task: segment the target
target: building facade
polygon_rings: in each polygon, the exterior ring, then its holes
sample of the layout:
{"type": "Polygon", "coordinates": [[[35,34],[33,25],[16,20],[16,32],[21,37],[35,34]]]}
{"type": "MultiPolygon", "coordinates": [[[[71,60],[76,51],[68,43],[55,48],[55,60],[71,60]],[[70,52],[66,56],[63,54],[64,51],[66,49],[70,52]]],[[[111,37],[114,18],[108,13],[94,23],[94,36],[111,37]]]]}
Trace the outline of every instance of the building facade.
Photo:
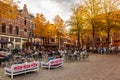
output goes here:
{"type": "Polygon", "coordinates": [[[28,12],[26,5],[25,4],[22,10],[18,10],[19,14],[17,18],[15,20],[0,18],[0,48],[23,48],[23,44],[27,42],[29,39],[30,41],[32,30],[30,29],[32,29],[34,25],[32,21],[32,17],[28,12]]]}

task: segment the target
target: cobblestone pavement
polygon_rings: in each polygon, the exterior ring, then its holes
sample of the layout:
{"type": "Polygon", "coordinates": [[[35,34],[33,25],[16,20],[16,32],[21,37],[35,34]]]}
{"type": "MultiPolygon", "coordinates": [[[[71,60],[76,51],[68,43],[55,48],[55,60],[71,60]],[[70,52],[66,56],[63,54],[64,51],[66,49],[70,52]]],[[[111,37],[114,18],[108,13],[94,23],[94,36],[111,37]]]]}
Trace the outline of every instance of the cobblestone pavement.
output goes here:
{"type": "MultiPolygon", "coordinates": [[[[13,80],[120,80],[120,54],[116,55],[105,55],[91,54],[90,57],[89,62],[74,62],[64,63],[64,67],[50,70],[44,69],[40,69],[40,70],[39,74],[38,72],[29,73],[25,75],[25,74],[20,75],[16,76],[15,76],[13,80]]],[[[11,78],[7,76],[4,75],[3,68],[0,68],[0,70],[1,80],[11,80],[11,78]]]]}

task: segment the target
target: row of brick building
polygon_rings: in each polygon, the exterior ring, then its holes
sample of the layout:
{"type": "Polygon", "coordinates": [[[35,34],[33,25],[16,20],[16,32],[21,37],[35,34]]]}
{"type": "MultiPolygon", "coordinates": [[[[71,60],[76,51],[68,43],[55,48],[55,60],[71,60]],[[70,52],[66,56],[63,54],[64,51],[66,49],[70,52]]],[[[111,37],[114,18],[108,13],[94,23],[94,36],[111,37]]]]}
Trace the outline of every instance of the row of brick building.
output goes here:
{"type": "Polygon", "coordinates": [[[19,15],[18,16],[15,20],[10,19],[0,18],[0,48],[23,48],[25,46],[38,45],[40,45],[44,42],[39,38],[35,38],[33,35],[33,31],[32,33],[34,26],[35,28],[35,25],[32,20],[34,17],[33,15],[29,14],[28,10],[27,9],[26,5],[24,5],[23,9],[19,10],[18,11],[19,15]],[[31,42],[30,44],[32,45],[27,45],[30,41],[31,42]]]}
{"type": "Polygon", "coordinates": [[[34,25],[31,20],[32,19],[32,15],[29,14],[27,10],[26,6],[25,4],[22,10],[18,10],[19,14],[19,16],[14,20],[1,18],[0,21],[1,25],[0,26],[0,44],[1,42],[0,46],[1,48],[12,47],[17,47],[22,48],[22,44],[26,42],[31,35],[31,29],[34,25]]]}
{"type": "MultiPolygon", "coordinates": [[[[23,48],[25,46],[30,46],[32,45],[38,47],[42,46],[49,47],[49,46],[58,47],[58,40],[54,38],[45,39],[41,38],[37,38],[33,35],[33,31],[32,33],[34,26],[35,28],[35,25],[32,20],[34,17],[33,15],[29,14],[28,10],[27,9],[26,5],[24,5],[23,9],[19,10],[18,9],[19,15],[15,20],[0,18],[0,48],[23,48]]],[[[111,37],[111,45],[120,46],[120,32],[115,32],[117,33],[113,33],[111,37]]],[[[72,45],[76,45],[76,43],[75,42],[71,42],[70,40],[65,38],[61,38],[60,41],[61,42],[60,45],[62,47],[70,46],[72,43],[72,45]]],[[[101,40],[99,36],[97,36],[95,41],[95,45],[99,47],[101,44],[101,40]]],[[[89,38],[89,36],[85,38],[83,42],[87,45],[91,44],[91,40],[89,38]]],[[[107,38],[103,38],[106,40],[101,39],[105,42],[103,43],[107,42],[106,39],[107,38]]]]}
{"type": "MultiPolygon", "coordinates": [[[[26,46],[32,46],[32,45],[36,47],[44,46],[45,47],[53,46],[54,47],[58,47],[58,40],[54,38],[48,38],[50,39],[43,38],[45,39],[41,38],[36,38],[33,33],[34,32],[32,32],[35,26],[35,25],[32,20],[34,17],[33,15],[29,14],[28,9],[27,11],[27,7],[25,4],[23,8],[24,9],[18,10],[19,14],[17,18],[15,20],[9,19],[0,18],[0,48],[22,48],[26,46]]],[[[64,46],[64,42],[63,45],[61,42],[62,47],[64,46]]],[[[61,39],[61,41],[65,40],[66,39],[61,39]]]]}

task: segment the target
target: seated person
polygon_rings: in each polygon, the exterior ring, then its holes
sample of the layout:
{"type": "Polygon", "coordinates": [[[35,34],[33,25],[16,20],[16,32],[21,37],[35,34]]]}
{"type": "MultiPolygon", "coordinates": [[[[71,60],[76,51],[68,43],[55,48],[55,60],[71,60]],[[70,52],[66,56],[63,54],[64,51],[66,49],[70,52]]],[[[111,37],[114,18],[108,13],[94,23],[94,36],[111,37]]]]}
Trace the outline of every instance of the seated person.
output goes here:
{"type": "Polygon", "coordinates": [[[60,58],[60,56],[58,55],[56,55],[55,58],[60,58]]]}
{"type": "Polygon", "coordinates": [[[35,61],[33,57],[32,59],[31,56],[28,60],[28,62],[32,62],[35,61]]]}
{"type": "Polygon", "coordinates": [[[4,57],[3,56],[0,52],[0,57],[4,57]]]}
{"type": "Polygon", "coordinates": [[[62,58],[63,56],[59,54],[60,55],[56,55],[56,58],[62,58]]]}
{"type": "Polygon", "coordinates": [[[25,63],[26,61],[25,57],[24,59],[23,57],[21,60],[21,63],[25,63]]]}
{"type": "Polygon", "coordinates": [[[49,56],[48,59],[48,61],[55,59],[54,56],[49,56]]]}
{"type": "Polygon", "coordinates": [[[9,57],[5,55],[0,54],[0,57],[4,57],[1,59],[4,61],[9,61],[9,57]]]}
{"type": "Polygon", "coordinates": [[[60,55],[59,54],[59,58],[62,58],[64,56],[60,55]]]}
{"type": "Polygon", "coordinates": [[[22,60],[21,59],[17,59],[15,62],[15,64],[21,64],[22,62],[22,60]]]}
{"type": "MultiPolygon", "coordinates": [[[[1,66],[1,62],[3,61],[3,58],[1,58],[0,60],[0,64],[1,66]]],[[[0,53],[0,57],[3,57],[2,53],[1,55],[0,53]]]]}

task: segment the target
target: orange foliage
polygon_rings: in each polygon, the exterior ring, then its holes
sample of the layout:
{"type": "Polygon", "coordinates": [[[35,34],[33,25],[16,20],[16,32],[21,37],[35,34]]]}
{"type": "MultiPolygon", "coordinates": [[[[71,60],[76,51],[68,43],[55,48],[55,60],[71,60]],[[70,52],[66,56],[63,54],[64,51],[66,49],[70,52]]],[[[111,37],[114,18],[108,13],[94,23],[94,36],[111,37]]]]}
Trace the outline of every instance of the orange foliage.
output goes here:
{"type": "Polygon", "coordinates": [[[35,18],[32,20],[35,22],[36,26],[34,30],[33,31],[36,36],[39,36],[48,37],[46,38],[50,37],[54,37],[56,32],[55,26],[50,24],[50,23],[48,20],[47,22],[43,14],[37,14],[35,18]]]}
{"type": "Polygon", "coordinates": [[[16,19],[17,15],[18,17],[17,5],[16,5],[13,3],[9,3],[2,1],[0,1],[0,17],[4,18],[15,19],[16,19]]]}
{"type": "Polygon", "coordinates": [[[36,25],[34,30],[33,31],[36,36],[45,36],[46,32],[46,28],[47,30],[46,26],[48,25],[46,20],[43,14],[37,14],[35,18],[34,17],[33,22],[35,22],[35,26],[36,25]]]}
{"type": "Polygon", "coordinates": [[[58,15],[56,15],[54,19],[54,24],[56,28],[56,33],[57,37],[58,37],[62,35],[64,35],[65,27],[64,26],[64,22],[62,18],[58,15]]]}

